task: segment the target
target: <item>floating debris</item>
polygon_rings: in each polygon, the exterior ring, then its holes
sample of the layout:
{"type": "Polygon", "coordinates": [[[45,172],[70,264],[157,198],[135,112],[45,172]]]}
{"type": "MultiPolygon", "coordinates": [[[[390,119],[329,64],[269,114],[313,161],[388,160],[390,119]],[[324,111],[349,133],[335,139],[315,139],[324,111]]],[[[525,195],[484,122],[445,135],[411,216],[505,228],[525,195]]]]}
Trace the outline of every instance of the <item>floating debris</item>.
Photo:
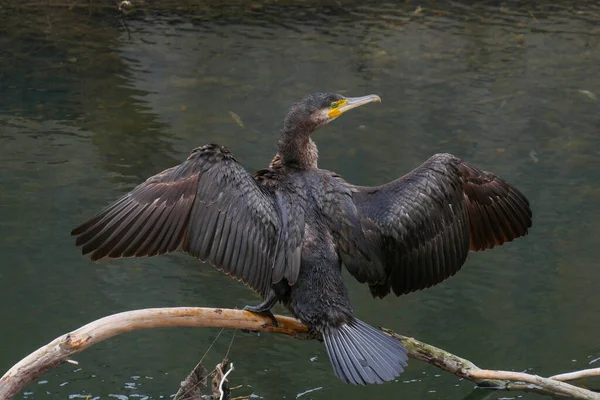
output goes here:
{"type": "Polygon", "coordinates": [[[539,159],[537,156],[537,152],[536,154],[535,150],[531,150],[529,154],[529,155],[531,159],[534,163],[538,163],[539,159]]]}
{"type": "Polygon", "coordinates": [[[237,125],[241,127],[242,128],[246,127],[245,126],[242,121],[240,117],[238,115],[231,111],[228,111],[231,117],[237,125]]]}
{"type": "Polygon", "coordinates": [[[587,90],[581,90],[581,89],[577,91],[582,94],[587,96],[588,97],[593,100],[597,100],[597,96],[593,93],[587,90]]]}
{"type": "Polygon", "coordinates": [[[133,6],[131,2],[127,0],[123,0],[125,1],[121,1],[118,5],[118,10],[124,14],[126,15],[133,6]]]}
{"type": "Polygon", "coordinates": [[[317,388],[310,389],[296,395],[296,399],[304,395],[312,392],[317,391],[322,389],[322,387],[315,387],[317,388]]]}
{"type": "Polygon", "coordinates": [[[166,79],[166,83],[170,86],[178,88],[184,88],[188,89],[197,87],[200,82],[199,78],[189,78],[173,75],[166,79]]]}

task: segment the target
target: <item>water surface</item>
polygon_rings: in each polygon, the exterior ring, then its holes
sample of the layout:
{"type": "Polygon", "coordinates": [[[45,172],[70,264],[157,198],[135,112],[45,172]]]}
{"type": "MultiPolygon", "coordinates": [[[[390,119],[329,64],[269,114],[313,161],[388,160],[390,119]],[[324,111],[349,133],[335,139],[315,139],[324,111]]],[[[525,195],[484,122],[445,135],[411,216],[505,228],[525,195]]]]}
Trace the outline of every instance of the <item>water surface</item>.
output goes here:
{"type": "MultiPolygon", "coordinates": [[[[187,9],[141,10],[127,17],[128,33],[114,10],[54,7],[41,10],[3,8],[0,32],[0,300],[0,336],[7,345],[0,351],[0,370],[4,371],[24,356],[59,335],[102,316],[129,309],[166,306],[239,307],[259,301],[251,290],[210,267],[179,253],[157,258],[93,263],[80,255],[68,233],[73,227],[147,177],[185,159],[193,147],[212,142],[223,144],[251,171],[265,166],[274,154],[282,117],[291,103],[312,91],[334,91],[350,96],[378,93],[384,101],[345,115],[316,134],[321,167],[337,171],[351,183],[374,186],[401,176],[437,152],[451,152],[516,184],[531,201],[535,224],[528,237],[493,251],[471,255],[460,273],[437,287],[398,298],[372,300],[366,287],[346,277],[358,317],[452,351],[486,368],[525,370],[544,375],[598,366],[600,354],[599,284],[600,156],[600,74],[600,7],[591,1],[527,9],[512,2],[479,2],[477,7],[458,2],[396,4],[365,0],[343,6],[326,3],[274,5],[267,2],[202,4],[187,9]]],[[[175,393],[180,381],[206,352],[221,330],[180,328],[137,332],[104,342],[75,357],[80,366],[64,365],[47,374],[18,398],[167,398],[175,393]]],[[[365,398],[461,399],[472,394],[473,384],[414,360],[397,382],[363,388],[344,385],[333,376],[324,348],[320,343],[236,332],[229,356],[237,366],[231,383],[244,385],[234,395],[254,394],[264,398],[360,399],[365,398]]],[[[214,366],[227,351],[234,332],[223,331],[206,357],[207,366],[214,366]]],[[[498,392],[489,398],[516,397],[522,394],[498,392]]]]}

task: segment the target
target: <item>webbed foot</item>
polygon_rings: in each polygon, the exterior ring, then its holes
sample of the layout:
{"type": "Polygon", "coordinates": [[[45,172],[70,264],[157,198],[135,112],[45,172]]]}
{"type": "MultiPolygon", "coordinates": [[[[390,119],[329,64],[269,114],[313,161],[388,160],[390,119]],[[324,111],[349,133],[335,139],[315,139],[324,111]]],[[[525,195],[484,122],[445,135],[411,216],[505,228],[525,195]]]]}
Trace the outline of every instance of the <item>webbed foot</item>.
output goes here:
{"type": "Polygon", "coordinates": [[[252,306],[246,305],[243,309],[243,310],[252,312],[253,313],[263,316],[269,317],[271,319],[273,326],[278,327],[278,323],[274,315],[270,310],[270,308],[268,308],[260,307],[263,305],[261,304],[257,306],[252,306]]]}
{"type": "Polygon", "coordinates": [[[269,317],[271,319],[273,326],[278,327],[278,323],[273,313],[269,310],[275,305],[278,300],[277,296],[272,289],[265,300],[261,303],[255,306],[246,305],[243,310],[249,311],[260,315],[269,317]]]}

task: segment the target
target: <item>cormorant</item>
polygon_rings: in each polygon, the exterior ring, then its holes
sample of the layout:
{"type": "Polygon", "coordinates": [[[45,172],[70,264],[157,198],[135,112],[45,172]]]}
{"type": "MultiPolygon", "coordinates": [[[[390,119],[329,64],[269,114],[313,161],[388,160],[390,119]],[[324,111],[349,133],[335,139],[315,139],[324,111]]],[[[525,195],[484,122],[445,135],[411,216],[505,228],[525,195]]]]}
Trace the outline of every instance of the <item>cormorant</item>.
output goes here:
{"type": "Polygon", "coordinates": [[[468,252],[489,249],[525,235],[533,222],[528,200],[511,184],[450,154],[436,154],[405,176],[381,186],[363,187],[352,185],[333,172],[319,169],[317,165],[318,151],[310,135],[348,110],[382,99],[375,95],[351,98],[331,93],[316,93],[292,105],[285,118],[277,153],[270,166],[251,175],[235,159],[227,148],[214,144],[197,147],[183,163],[153,176],[72,231],[83,254],[90,254],[91,259],[150,256],[181,250],[209,263],[255,289],[265,300],[259,305],[244,309],[274,317],[269,310],[279,301],[312,330],[321,333],[335,373],[345,382],[356,384],[377,383],[392,380],[402,372],[407,360],[406,350],[400,343],[355,317],[341,275],[342,264],[359,282],[368,283],[373,297],[384,297],[392,290],[397,296],[432,286],[455,274],[465,262],[468,252]]]}

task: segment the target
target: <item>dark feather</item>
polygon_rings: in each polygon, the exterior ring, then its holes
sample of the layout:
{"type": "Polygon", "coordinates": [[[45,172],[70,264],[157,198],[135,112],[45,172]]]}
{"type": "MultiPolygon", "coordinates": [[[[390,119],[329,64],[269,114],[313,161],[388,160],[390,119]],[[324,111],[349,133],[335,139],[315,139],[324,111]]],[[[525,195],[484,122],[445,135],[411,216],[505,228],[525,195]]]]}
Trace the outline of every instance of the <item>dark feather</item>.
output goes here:
{"type": "Polygon", "coordinates": [[[214,265],[240,279],[262,294],[266,294],[272,283],[273,258],[277,253],[284,261],[279,267],[278,275],[294,282],[298,273],[299,261],[295,258],[285,261],[283,254],[299,254],[302,232],[291,219],[284,224],[296,235],[295,240],[280,244],[276,243],[283,227],[278,205],[272,191],[260,186],[250,174],[238,164],[226,148],[215,145],[207,145],[194,150],[187,160],[148,179],[86,222],[73,230],[72,234],[77,236],[76,244],[94,260],[105,258],[152,256],[174,251],[180,248],[198,258],[209,261],[214,265]]]}
{"type": "Polygon", "coordinates": [[[371,383],[382,383],[396,378],[403,370],[407,363],[407,352],[402,344],[378,330],[357,319],[353,319],[339,326],[327,328],[323,333],[324,342],[335,374],[345,382],[360,385],[371,383]]]}
{"type": "Polygon", "coordinates": [[[367,278],[373,296],[384,297],[391,289],[398,295],[432,286],[455,274],[465,262],[468,252],[489,249],[526,235],[532,222],[532,213],[527,200],[514,186],[490,173],[464,163],[461,159],[449,154],[437,154],[404,177],[379,187],[353,187],[353,199],[362,220],[363,231],[370,231],[372,259],[381,259],[382,268],[357,264],[347,269],[361,282],[367,278]]]}

